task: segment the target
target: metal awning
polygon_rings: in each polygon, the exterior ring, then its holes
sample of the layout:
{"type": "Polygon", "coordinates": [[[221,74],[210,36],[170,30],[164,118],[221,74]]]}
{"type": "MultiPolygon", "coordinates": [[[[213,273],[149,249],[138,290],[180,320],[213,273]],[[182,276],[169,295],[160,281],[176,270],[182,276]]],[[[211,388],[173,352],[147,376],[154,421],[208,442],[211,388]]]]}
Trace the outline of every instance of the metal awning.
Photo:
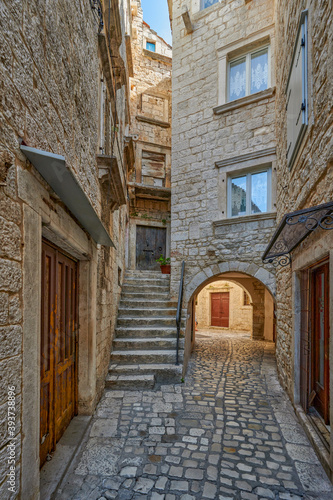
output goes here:
{"type": "Polygon", "coordinates": [[[291,253],[307,236],[318,228],[326,230],[333,229],[333,200],[331,202],[313,207],[289,213],[284,216],[263,255],[262,259],[264,263],[269,263],[275,266],[286,266],[291,263],[291,253]]]}
{"type": "Polygon", "coordinates": [[[107,231],[88,198],[81,187],[70,169],[66,166],[66,162],[63,156],[21,145],[20,149],[30,161],[63,202],[94,240],[97,243],[110,247],[115,247],[107,231]]]}

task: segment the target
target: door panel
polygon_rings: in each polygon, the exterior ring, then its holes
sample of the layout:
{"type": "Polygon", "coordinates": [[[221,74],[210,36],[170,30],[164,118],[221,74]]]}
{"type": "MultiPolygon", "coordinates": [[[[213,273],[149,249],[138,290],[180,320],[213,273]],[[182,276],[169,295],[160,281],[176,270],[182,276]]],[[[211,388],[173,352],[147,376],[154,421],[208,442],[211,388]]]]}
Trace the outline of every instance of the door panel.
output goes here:
{"type": "Polygon", "coordinates": [[[313,405],[321,415],[325,421],[325,423],[329,423],[329,265],[327,263],[312,271],[312,319],[311,323],[312,327],[312,356],[312,390],[315,394],[313,405]]]}
{"type": "Polygon", "coordinates": [[[166,228],[161,228],[138,225],[136,229],[136,268],[142,270],[159,270],[160,266],[156,261],[161,255],[166,256],[166,228]]]}
{"type": "Polygon", "coordinates": [[[229,292],[223,292],[219,293],[211,293],[211,326],[225,327],[228,328],[229,326],[229,292]]]}
{"type": "Polygon", "coordinates": [[[41,435],[40,462],[41,466],[45,461],[48,453],[54,450],[56,443],[61,437],[76,412],[77,390],[76,363],[76,311],[77,307],[76,288],[77,274],[76,263],[55,248],[43,242],[42,298],[42,323],[41,356],[41,435]]]}

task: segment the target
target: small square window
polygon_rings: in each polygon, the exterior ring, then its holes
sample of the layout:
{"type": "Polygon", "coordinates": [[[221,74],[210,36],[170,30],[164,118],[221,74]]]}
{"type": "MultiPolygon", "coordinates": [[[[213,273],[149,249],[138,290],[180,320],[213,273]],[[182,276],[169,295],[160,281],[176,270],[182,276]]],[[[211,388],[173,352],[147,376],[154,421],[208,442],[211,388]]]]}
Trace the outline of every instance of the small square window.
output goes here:
{"type": "Polygon", "coordinates": [[[220,1],[218,0],[201,0],[201,10],[202,10],[209,7],[214,4],[220,1]]]}
{"type": "Polygon", "coordinates": [[[269,47],[266,47],[258,51],[251,52],[236,60],[230,61],[228,68],[228,101],[232,101],[267,89],[270,85],[269,64],[269,47]]]}
{"type": "Polygon", "coordinates": [[[153,52],[156,52],[156,44],[153,42],[148,42],[147,40],[146,45],[146,49],[153,52]]]}
{"type": "Polygon", "coordinates": [[[229,217],[234,217],[267,212],[271,210],[271,168],[261,170],[257,170],[254,172],[250,172],[244,175],[240,176],[229,177],[228,182],[228,211],[229,217]]]}

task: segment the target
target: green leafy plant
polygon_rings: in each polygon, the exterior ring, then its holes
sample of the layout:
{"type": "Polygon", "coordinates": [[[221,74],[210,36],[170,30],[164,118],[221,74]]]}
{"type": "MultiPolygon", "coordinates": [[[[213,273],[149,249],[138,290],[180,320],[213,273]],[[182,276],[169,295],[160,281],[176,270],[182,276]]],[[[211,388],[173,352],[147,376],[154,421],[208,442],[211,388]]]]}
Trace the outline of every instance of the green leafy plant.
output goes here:
{"type": "Polygon", "coordinates": [[[162,255],[155,261],[157,262],[161,265],[169,265],[170,263],[170,258],[166,258],[162,255]]]}

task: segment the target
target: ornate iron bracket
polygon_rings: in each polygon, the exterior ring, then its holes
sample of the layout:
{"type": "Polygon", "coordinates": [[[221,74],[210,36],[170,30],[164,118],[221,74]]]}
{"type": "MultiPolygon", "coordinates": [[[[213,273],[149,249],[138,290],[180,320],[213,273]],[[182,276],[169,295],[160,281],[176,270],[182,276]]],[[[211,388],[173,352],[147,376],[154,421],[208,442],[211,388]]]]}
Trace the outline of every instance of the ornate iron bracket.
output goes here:
{"type": "Polygon", "coordinates": [[[273,265],[274,268],[277,268],[279,266],[283,267],[287,267],[289,265],[291,266],[292,259],[289,253],[288,253],[276,256],[265,259],[263,261],[264,264],[269,264],[273,265]]]}
{"type": "Polygon", "coordinates": [[[101,0],[90,0],[90,5],[93,12],[94,16],[97,21],[99,25],[98,32],[99,34],[103,29],[104,25],[103,16],[103,12],[102,7],[101,0]]]}
{"type": "Polygon", "coordinates": [[[298,224],[304,224],[305,228],[309,231],[313,231],[319,227],[325,230],[333,230],[333,214],[327,214],[322,216],[317,220],[314,215],[310,214],[306,215],[292,216],[286,220],[286,224],[290,225],[290,226],[298,224]]]}

